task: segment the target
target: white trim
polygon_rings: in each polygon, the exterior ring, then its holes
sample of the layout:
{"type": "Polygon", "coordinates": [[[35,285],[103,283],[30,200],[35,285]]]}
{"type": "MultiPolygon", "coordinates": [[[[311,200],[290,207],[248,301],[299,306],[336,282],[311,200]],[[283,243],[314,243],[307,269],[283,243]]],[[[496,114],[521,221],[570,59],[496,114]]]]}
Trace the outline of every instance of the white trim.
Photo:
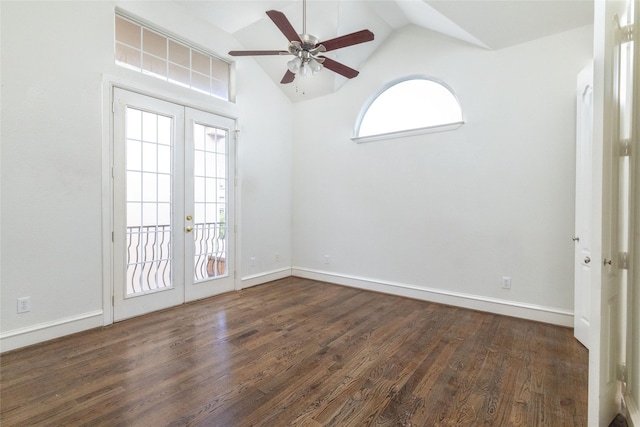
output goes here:
{"type": "Polygon", "coordinates": [[[387,133],[372,135],[357,137],[351,137],[351,140],[357,143],[362,143],[407,137],[424,134],[434,133],[455,130],[462,126],[466,122],[462,121],[457,122],[426,127],[413,129],[396,131],[387,133]]]}
{"type": "Polygon", "coordinates": [[[520,318],[569,327],[573,327],[573,312],[569,310],[511,301],[476,295],[462,293],[413,285],[334,273],[303,268],[293,267],[292,272],[293,276],[328,282],[351,287],[444,304],[502,315],[520,318]]]}
{"type": "MultiPolygon", "coordinates": [[[[377,292],[406,297],[515,317],[538,321],[569,327],[573,326],[573,313],[568,310],[510,301],[481,296],[448,291],[374,279],[295,267],[256,274],[242,278],[239,290],[292,276],[316,280],[377,292]]],[[[0,335],[0,351],[4,352],[90,329],[103,326],[103,319],[105,315],[101,309],[82,314],[6,332],[0,335]]],[[[628,405],[632,426],[640,427],[640,412],[634,402],[630,400],[628,405]]]]}
{"type": "MultiPolygon", "coordinates": [[[[109,325],[114,322],[112,302],[113,292],[112,274],[113,266],[112,240],[113,224],[113,195],[112,179],[113,157],[112,149],[113,145],[113,89],[117,88],[209,113],[236,121],[236,130],[238,126],[238,107],[235,103],[195,92],[168,82],[157,79],[146,79],[140,73],[115,66],[117,74],[102,73],[102,127],[102,170],[102,270],[103,296],[102,308],[103,318],[102,325],[109,325]]],[[[238,204],[239,189],[236,188],[235,200],[238,204]]],[[[240,239],[240,233],[234,235],[237,244],[240,239]]],[[[236,183],[237,181],[237,159],[238,155],[236,146],[236,183]]]]}
{"type": "Polygon", "coordinates": [[[103,310],[96,310],[68,317],[13,330],[0,334],[0,352],[4,352],[61,337],[86,330],[103,326],[103,310]]]}
{"type": "Polygon", "coordinates": [[[106,73],[102,75],[103,85],[106,84],[110,87],[115,87],[164,101],[199,110],[234,120],[238,120],[238,114],[239,108],[237,104],[191,90],[175,84],[158,79],[146,79],[143,74],[120,67],[115,70],[119,74],[108,74],[106,73]]]}
{"type": "Polygon", "coordinates": [[[627,412],[626,416],[629,427],[640,427],[640,409],[635,401],[631,395],[624,396],[626,407],[626,412],[627,412]]]}
{"type": "Polygon", "coordinates": [[[241,290],[242,286],[240,274],[241,270],[242,242],[242,225],[240,221],[242,210],[242,200],[240,196],[242,193],[242,184],[239,178],[239,165],[238,160],[239,156],[240,130],[239,119],[236,119],[233,140],[235,153],[233,166],[234,182],[234,229],[232,229],[234,241],[234,260],[234,271],[229,273],[234,274],[234,290],[241,290]]]}
{"type": "Polygon", "coordinates": [[[112,297],[113,293],[112,276],[113,261],[112,244],[113,220],[112,216],[113,206],[113,191],[112,182],[113,160],[112,148],[113,132],[113,117],[112,106],[114,101],[113,96],[113,80],[108,76],[102,75],[102,146],[101,197],[102,207],[101,211],[102,225],[102,289],[103,299],[102,303],[103,313],[103,325],[108,325],[113,323],[112,297]]]}
{"type": "Polygon", "coordinates": [[[292,272],[291,268],[285,268],[283,269],[266,272],[244,277],[241,280],[241,284],[239,289],[243,289],[254,286],[280,279],[292,276],[292,272]]]}
{"type": "Polygon", "coordinates": [[[421,74],[415,74],[402,77],[393,80],[387,83],[367,100],[359,112],[351,139],[357,143],[367,142],[404,137],[422,134],[455,130],[464,124],[464,117],[461,103],[452,88],[442,80],[429,76],[421,74]],[[461,119],[459,122],[449,123],[413,129],[405,129],[387,133],[364,136],[359,136],[361,125],[368,111],[374,102],[385,92],[394,86],[412,80],[426,80],[437,84],[449,91],[456,101],[461,113],[461,119]]]}

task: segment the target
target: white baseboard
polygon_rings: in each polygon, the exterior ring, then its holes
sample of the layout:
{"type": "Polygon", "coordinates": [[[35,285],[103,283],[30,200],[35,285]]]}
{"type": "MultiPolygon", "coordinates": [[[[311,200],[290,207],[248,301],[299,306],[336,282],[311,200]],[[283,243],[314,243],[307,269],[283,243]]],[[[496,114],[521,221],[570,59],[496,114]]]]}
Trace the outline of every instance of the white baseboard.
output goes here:
{"type": "Polygon", "coordinates": [[[240,289],[244,289],[250,287],[266,283],[272,281],[292,276],[292,272],[291,268],[283,268],[285,269],[276,270],[262,273],[241,278],[241,285],[240,289]]]}
{"type": "Polygon", "coordinates": [[[475,295],[417,286],[394,282],[382,281],[368,278],[352,276],[303,268],[293,267],[292,272],[293,276],[328,282],[351,287],[439,303],[520,318],[569,327],[573,327],[573,311],[511,301],[475,295]]]}
{"type": "Polygon", "coordinates": [[[103,310],[97,310],[78,315],[13,330],[0,334],[0,352],[5,352],[30,345],[50,340],[86,330],[103,326],[103,310]]]}
{"type": "MultiPolygon", "coordinates": [[[[573,327],[573,312],[560,309],[443,290],[385,281],[296,267],[277,270],[244,277],[241,280],[241,289],[251,287],[287,277],[294,276],[332,283],[367,290],[395,295],[510,316],[570,327],[573,327]]],[[[8,351],[82,331],[103,326],[104,316],[102,309],[82,314],[9,331],[0,334],[0,352],[8,351]]],[[[640,427],[638,410],[635,406],[635,417],[633,426],[640,427]]]]}

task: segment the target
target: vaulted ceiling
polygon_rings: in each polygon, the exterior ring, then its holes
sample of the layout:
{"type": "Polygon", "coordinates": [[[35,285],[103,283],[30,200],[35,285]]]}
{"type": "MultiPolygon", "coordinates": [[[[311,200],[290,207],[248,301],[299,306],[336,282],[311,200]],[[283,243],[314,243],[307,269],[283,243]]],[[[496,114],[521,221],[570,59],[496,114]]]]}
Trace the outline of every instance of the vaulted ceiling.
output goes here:
{"type": "MultiPolygon", "coordinates": [[[[459,39],[483,49],[500,49],[593,23],[593,1],[587,0],[341,0],[307,0],[306,31],[322,41],[363,29],[370,29],[375,35],[375,41],[333,51],[325,55],[357,70],[393,31],[412,24],[459,39]]],[[[175,0],[191,12],[232,35],[239,43],[238,49],[263,50],[286,50],[288,41],[264,12],[274,9],[283,12],[298,32],[303,33],[303,0],[219,1],[175,0]]],[[[332,93],[348,80],[326,69],[302,82],[299,76],[294,83],[279,86],[293,102],[332,93]]],[[[270,57],[236,58],[237,61],[256,61],[277,85],[286,71],[286,63],[291,57],[269,56],[270,57]]]]}

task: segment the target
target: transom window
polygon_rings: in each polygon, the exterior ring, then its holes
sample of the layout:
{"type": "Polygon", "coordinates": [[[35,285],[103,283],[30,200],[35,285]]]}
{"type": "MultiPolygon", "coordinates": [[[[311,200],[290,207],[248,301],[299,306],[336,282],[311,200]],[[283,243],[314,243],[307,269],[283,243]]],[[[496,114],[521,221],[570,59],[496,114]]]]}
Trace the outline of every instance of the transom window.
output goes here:
{"type": "Polygon", "coordinates": [[[365,105],[356,124],[355,135],[352,139],[357,142],[361,142],[455,129],[464,124],[461,107],[452,90],[442,83],[426,77],[409,77],[394,81],[387,85],[365,105]]]}
{"type": "Polygon", "coordinates": [[[115,60],[116,64],[190,89],[226,100],[230,99],[229,87],[230,73],[230,64],[218,58],[211,54],[136,22],[129,18],[116,14],[115,19],[115,60]]]}

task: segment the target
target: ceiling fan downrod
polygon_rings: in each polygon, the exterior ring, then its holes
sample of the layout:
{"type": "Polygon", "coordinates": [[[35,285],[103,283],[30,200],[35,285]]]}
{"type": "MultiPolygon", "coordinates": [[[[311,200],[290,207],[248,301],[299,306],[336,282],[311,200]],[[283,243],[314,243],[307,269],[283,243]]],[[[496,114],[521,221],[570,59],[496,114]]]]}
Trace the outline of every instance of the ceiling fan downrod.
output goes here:
{"type": "Polygon", "coordinates": [[[306,0],[303,0],[303,34],[307,35],[306,28],[306,0]]]}
{"type": "Polygon", "coordinates": [[[305,78],[308,73],[309,68],[314,75],[322,70],[323,66],[324,58],[320,58],[316,57],[317,54],[326,51],[325,47],[319,43],[319,39],[317,37],[307,34],[306,27],[306,0],[303,0],[303,32],[300,36],[301,43],[296,41],[290,42],[289,51],[295,57],[287,63],[287,67],[292,73],[301,75],[305,78]]]}

